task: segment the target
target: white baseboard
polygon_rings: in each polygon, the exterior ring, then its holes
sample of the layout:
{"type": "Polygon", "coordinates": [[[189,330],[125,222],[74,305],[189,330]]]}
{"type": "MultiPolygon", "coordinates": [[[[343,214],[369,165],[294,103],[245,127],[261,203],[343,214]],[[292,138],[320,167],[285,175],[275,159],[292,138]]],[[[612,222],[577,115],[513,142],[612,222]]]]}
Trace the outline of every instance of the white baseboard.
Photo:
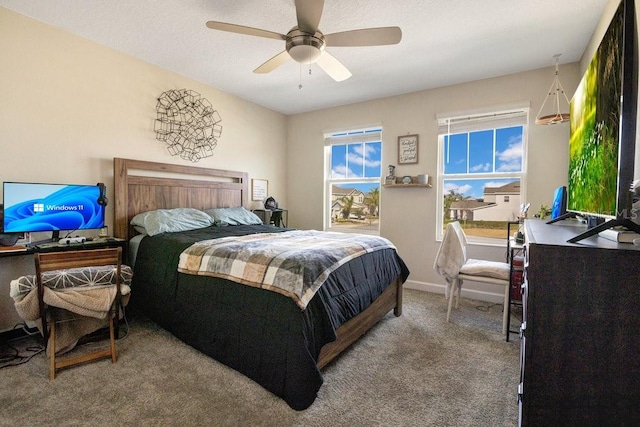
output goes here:
{"type": "MultiPolygon", "coordinates": [[[[488,302],[493,303],[503,303],[505,294],[501,293],[492,292],[485,290],[474,289],[463,286],[461,292],[461,296],[462,298],[488,302]]],[[[445,294],[445,285],[432,283],[407,280],[404,285],[404,288],[413,289],[428,292],[443,294],[445,294]]]]}

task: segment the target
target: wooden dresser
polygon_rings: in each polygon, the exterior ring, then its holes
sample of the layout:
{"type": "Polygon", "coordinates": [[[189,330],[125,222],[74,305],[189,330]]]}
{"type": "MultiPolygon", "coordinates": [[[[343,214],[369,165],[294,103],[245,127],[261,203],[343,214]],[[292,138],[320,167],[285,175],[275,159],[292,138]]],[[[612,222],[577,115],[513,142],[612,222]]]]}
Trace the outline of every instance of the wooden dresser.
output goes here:
{"type": "Polygon", "coordinates": [[[566,241],[584,231],[584,226],[559,223],[549,224],[539,220],[527,220],[525,224],[526,254],[523,290],[523,323],[521,329],[521,369],[519,389],[520,426],[571,425],[587,426],[624,425],[640,425],[640,247],[632,244],[618,244],[600,237],[592,237],[572,245],[566,241]]]}

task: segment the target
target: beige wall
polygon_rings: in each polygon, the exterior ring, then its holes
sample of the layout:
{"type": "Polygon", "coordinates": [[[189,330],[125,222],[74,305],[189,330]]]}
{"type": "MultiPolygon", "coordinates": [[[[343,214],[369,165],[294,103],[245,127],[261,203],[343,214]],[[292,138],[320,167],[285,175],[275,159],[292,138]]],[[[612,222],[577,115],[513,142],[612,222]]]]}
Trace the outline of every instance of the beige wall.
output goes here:
{"type": "MultiPolygon", "coordinates": [[[[525,190],[526,200],[531,203],[531,212],[536,213],[541,204],[551,206],[554,188],[567,184],[569,123],[550,126],[538,126],[533,123],[554,77],[554,66],[543,69],[351,105],[288,117],[288,174],[288,193],[290,217],[297,227],[322,229],[323,221],[322,213],[323,171],[323,135],[326,131],[355,128],[370,124],[383,124],[383,165],[397,164],[397,137],[408,133],[419,134],[419,163],[415,165],[398,165],[396,175],[414,175],[424,173],[435,176],[437,172],[437,128],[436,115],[446,113],[526,103],[530,105],[530,124],[528,134],[528,166],[529,176],[525,190]]],[[[395,243],[411,271],[409,286],[442,292],[443,281],[433,270],[432,266],[439,244],[436,240],[436,188],[381,188],[381,234],[395,243]]],[[[579,64],[575,63],[560,67],[560,80],[570,99],[579,81],[579,64]]],[[[495,260],[504,260],[505,247],[471,247],[470,257],[488,257],[495,260]]],[[[476,297],[499,299],[500,288],[477,285],[468,288],[477,290],[476,297]]]]}
{"type": "MultiPolygon", "coordinates": [[[[2,157],[0,161],[0,179],[45,182],[94,183],[104,181],[108,188],[108,195],[112,197],[113,185],[112,157],[123,157],[181,164],[192,163],[168,154],[165,144],[156,140],[153,129],[157,98],[164,90],[184,88],[194,90],[210,101],[221,114],[223,130],[213,156],[199,161],[197,166],[247,171],[252,178],[269,179],[269,191],[286,203],[285,178],[286,121],[283,115],[230,95],[211,87],[38,22],[0,7],[0,140],[2,157]]],[[[108,221],[112,222],[112,206],[108,210],[108,221]]]]}
{"type": "MultiPolygon", "coordinates": [[[[213,88],[54,28],[0,7],[0,181],[23,181],[90,184],[106,182],[108,199],[113,200],[113,156],[181,164],[192,163],[169,155],[163,143],[156,140],[153,130],[157,97],[166,90],[186,88],[197,91],[219,111],[222,119],[223,132],[212,157],[201,160],[197,166],[247,171],[251,178],[269,179],[269,191],[286,207],[286,121],[283,115],[242,100],[213,88]]],[[[15,266],[24,263],[20,257],[0,259],[0,332],[19,322],[9,296],[8,283],[16,275],[15,266]]],[[[107,224],[113,225],[113,204],[107,207],[107,224]]]]}

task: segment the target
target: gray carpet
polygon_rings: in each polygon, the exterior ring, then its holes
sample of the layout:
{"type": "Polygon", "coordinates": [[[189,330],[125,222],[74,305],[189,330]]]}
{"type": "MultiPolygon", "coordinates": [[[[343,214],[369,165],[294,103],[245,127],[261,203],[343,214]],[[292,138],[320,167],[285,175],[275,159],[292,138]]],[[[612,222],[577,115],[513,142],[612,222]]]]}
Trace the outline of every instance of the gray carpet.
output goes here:
{"type": "Polygon", "coordinates": [[[373,330],[324,369],[325,381],[314,404],[305,411],[293,411],[281,400],[245,377],[180,342],[151,322],[141,318],[129,319],[129,335],[118,343],[119,359],[116,364],[104,360],[60,371],[56,379],[50,382],[44,354],[37,355],[29,363],[0,370],[0,426],[76,425],[107,426],[122,425],[149,426],[153,425],[172,426],[194,425],[227,426],[517,426],[517,408],[516,395],[519,371],[519,340],[515,334],[507,344],[501,333],[501,306],[463,299],[460,309],[452,314],[452,323],[445,323],[446,303],[443,295],[405,290],[403,316],[396,318],[390,313],[373,330]]]}

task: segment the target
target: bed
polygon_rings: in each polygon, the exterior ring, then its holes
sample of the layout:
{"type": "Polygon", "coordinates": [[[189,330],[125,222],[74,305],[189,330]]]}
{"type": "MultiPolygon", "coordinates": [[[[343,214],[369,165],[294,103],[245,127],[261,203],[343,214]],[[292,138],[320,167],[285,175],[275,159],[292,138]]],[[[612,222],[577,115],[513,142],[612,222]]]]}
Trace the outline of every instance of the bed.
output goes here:
{"type": "Polygon", "coordinates": [[[136,242],[131,307],[140,311],[184,342],[245,375],[284,400],[292,409],[303,410],[312,404],[323,381],[321,369],[325,366],[391,311],[400,317],[402,308],[402,285],[410,272],[394,249],[377,250],[352,259],[331,272],[324,283],[302,309],[292,298],[277,292],[243,284],[224,278],[181,273],[177,268],[181,254],[195,243],[205,240],[271,233],[295,233],[291,230],[267,225],[212,226],[180,232],[140,236],[130,221],[139,214],[160,209],[189,208],[202,209],[248,207],[248,173],[116,158],[114,162],[115,190],[114,236],[136,242]]]}

